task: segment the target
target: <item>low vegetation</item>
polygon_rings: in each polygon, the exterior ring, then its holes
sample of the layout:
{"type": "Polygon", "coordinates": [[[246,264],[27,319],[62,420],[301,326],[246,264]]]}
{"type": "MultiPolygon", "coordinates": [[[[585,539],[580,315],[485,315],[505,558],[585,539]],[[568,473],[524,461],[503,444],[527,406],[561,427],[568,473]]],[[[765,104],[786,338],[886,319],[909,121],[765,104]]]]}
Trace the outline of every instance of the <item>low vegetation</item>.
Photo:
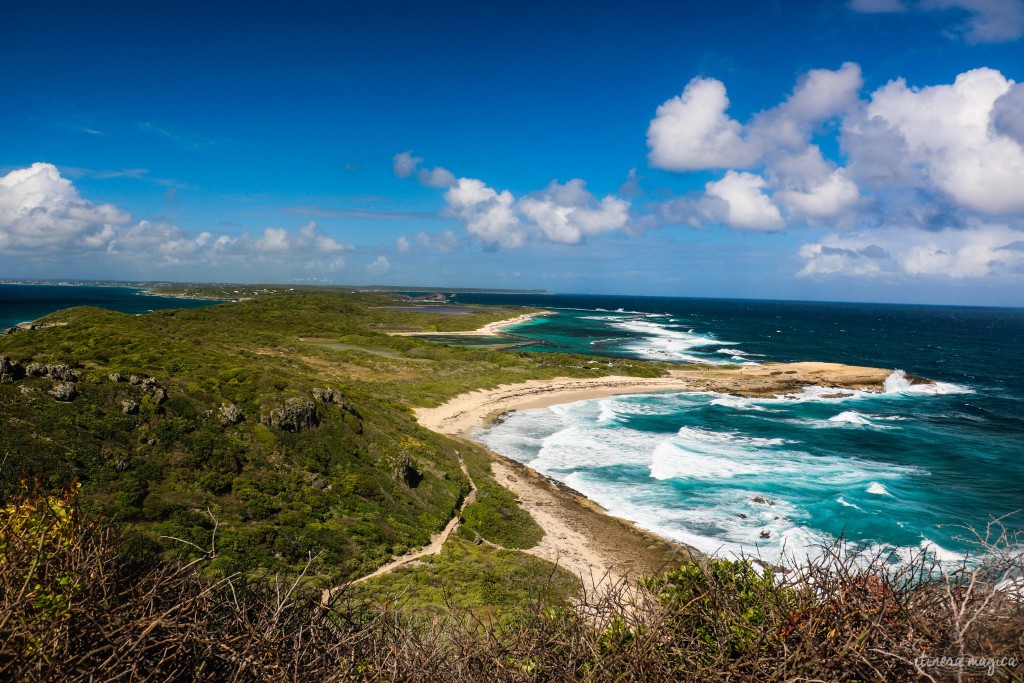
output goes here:
{"type": "Polygon", "coordinates": [[[620,584],[601,591],[578,592],[564,576],[521,554],[454,541],[441,556],[370,584],[338,591],[323,604],[319,585],[302,572],[296,577],[236,574],[217,577],[208,570],[217,557],[213,545],[197,559],[140,563],[127,551],[131,541],[107,525],[90,523],[77,507],[73,490],[57,495],[26,492],[10,501],[0,517],[0,679],[21,681],[206,680],[273,681],[776,681],[1013,680],[1024,643],[1024,606],[1020,599],[1021,558],[1006,538],[991,546],[982,563],[945,574],[924,555],[895,570],[883,555],[867,562],[836,545],[818,561],[775,577],[748,562],[719,560],[680,568],[639,588],[620,584]]]}

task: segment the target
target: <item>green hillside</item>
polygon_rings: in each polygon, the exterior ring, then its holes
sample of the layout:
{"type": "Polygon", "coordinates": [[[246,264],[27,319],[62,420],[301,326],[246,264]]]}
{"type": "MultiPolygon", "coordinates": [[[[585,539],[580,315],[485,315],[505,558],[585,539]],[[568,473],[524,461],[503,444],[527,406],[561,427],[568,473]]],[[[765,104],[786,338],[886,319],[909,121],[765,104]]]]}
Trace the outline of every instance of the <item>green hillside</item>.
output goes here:
{"type": "MultiPolygon", "coordinates": [[[[0,496],[16,493],[24,476],[38,478],[51,491],[77,478],[90,508],[137,529],[136,552],[153,554],[170,550],[187,553],[216,544],[216,570],[295,569],[316,556],[314,572],[332,579],[356,578],[412,547],[422,546],[449,521],[470,489],[455,452],[466,447],[417,426],[409,406],[434,404],[463,391],[533,378],[596,374],[574,356],[460,349],[387,334],[387,329],[467,330],[523,311],[473,309],[461,316],[379,308],[395,304],[394,295],[287,292],[209,307],[132,316],[95,308],[68,309],[41,319],[42,328],[0,337],[0,353],[21,367],[18,378],[0,383],[0,496]],[[70,385],[75,395],[54,398],[55,387],[70,385]]],[[[487,461],[477,458],[474,468],[482,494],[465,516],[470,529],[511,548],[534,543],[539,531],[502,488],[488,481],[487,461]]],[[[626,362],[615,368],[618,373],[652,374],[658,371],[644,364],[626,362]]]]}

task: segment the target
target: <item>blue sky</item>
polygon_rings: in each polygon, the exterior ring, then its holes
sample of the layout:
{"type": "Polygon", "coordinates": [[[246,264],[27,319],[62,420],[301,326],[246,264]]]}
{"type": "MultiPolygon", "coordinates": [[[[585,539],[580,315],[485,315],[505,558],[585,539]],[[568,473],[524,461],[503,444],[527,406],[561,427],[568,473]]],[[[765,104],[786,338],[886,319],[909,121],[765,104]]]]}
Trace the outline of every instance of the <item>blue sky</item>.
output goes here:
{"type": "Polygon", "coordinates": [[[596,2],[292,3],[34,3],[6,9],[0,32],[4,106],[0,107],[0,278],[58,277],[545,288],[563,292],[1024,305],[1024,85],[1024,0],[856,0],[852,2],[610,3],[596,2]]]}

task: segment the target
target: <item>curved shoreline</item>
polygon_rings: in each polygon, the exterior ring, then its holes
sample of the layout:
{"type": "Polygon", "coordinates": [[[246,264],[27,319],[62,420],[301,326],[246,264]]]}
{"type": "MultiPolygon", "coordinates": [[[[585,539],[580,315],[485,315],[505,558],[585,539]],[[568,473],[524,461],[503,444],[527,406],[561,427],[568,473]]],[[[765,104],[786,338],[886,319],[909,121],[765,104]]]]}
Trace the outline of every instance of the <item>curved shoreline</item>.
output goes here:
{"type": "MultiPolygon", "coordinates": [[[[472,432],[504,413],[621,394],[667,391],[710,391],[750,396],[767,396],[800,392],[806,385],[838,388],[881,391],[892,370],[808,362],[749,366],[679,368],[658,379],[617,376],[536,380],[461,394],[437,407],[414,410],[419,424],[433,431],[481,445],[472,438],[472,432]]],[[[596,503],[522,464],[491,452],[494,479],[516,494],[519,503],[545,531],[540,544],[524,551],[563,567],[581,578],[587,588],[614,584],[639,574],[650,574],[691,560],[701,553],[642,529],[630,521],[610,515],[596,503]]]]}
{"type": "Polygon", "coordinates": [[[699,366],[669,370],[666,376],[655,378],[608,376],[588,378],[556,378],[549,380],[534,380],[461,394],[436,407],[415,409],[419,423],[430,430],[451,436],[464,435],[476,428],[485,426],[496,416],[509,411],[549,407],[558,404],[622,394],[668,391],[709,391],[746,396],[769,396],[800,392],[806,386],[880,391],[892,370],[829,363],[800,362],[796,363],[773,363],[751,366],[699,366]]]}

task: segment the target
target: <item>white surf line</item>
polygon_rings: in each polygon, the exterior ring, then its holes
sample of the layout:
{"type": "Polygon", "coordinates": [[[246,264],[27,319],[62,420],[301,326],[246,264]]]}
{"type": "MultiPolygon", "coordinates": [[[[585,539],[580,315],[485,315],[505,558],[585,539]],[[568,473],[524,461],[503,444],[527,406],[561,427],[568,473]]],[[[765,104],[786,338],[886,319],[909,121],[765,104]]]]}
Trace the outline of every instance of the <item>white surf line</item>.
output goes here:
{"type": "Polygon", "coordinates": [[[389,563],[369,574],[358,578],[345,584],[324,590],[321,597],[321,606],[327,606],[335,592],[347,586],[356,585],[394,571],[399,568],[409,563],[424,557],[439,554],[445,543],[458,526],[464,509],[475,500],[477,488],[461,456],[457,454],[460,467],[469,482],[471,490],[464,499],[458,510],[441,532],[432,536],[430,544],[420,549],[395,558],[389,563]]]}

